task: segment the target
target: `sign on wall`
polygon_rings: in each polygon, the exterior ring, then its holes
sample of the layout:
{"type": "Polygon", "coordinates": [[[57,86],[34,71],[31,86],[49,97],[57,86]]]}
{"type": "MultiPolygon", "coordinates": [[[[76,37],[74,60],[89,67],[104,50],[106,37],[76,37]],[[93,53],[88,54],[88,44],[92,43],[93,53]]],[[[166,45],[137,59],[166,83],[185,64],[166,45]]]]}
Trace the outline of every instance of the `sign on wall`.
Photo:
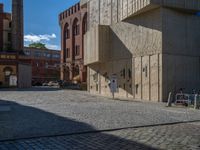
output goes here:
{"type": "Polygon", "coordinates": [[[10,76],[10,81],[9,82],[10,86],[17,86],[17,76],[13,75],[10,76]]]}
{"type": "Polygon", "coordinates": [[[114,94],[118,91],[117,80],[117,76],[116,75],[112,75],[110,81],[110,85],[109,83],[110,89],[114,100],[114,94]]]}

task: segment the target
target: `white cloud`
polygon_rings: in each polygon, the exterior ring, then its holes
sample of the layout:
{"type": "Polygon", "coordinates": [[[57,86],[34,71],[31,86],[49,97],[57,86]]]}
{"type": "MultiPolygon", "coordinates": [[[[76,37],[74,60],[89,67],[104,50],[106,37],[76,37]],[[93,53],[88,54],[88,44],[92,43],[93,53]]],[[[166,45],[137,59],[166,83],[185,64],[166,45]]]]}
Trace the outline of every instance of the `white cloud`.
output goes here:
{"type": "Polygon", "coordinates": [[[59,50],[61,49],[60,46],[51,44],[46,44],[46,46],[48,49],[59,50]]]}
{"type": "Polygon", "coordinates": [[[27,42],[35,42],[46,41],[50,41],[51,39],[55,39],[56,37],[56,35],[54,34],[48,35],[50,34],[39,35],[29,34],[24,36],[24,41],[27,42]]]}

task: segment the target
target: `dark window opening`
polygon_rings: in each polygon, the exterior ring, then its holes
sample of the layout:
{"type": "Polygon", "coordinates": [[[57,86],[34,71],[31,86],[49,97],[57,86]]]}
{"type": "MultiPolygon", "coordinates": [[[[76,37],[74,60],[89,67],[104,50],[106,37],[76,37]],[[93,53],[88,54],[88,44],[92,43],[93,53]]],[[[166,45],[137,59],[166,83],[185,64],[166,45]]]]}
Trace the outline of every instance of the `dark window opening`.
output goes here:
{"type": "Polygon", "coordinates": [[[66,50],[66,58],[70,58],[70,49],[68,47],[66,50]]]}
{"type": "Polygon", "coordinates": [[[80,55],[80,47],[81,46],[77,45],[75,47],[75,55],[78,56],[80,55]]]}

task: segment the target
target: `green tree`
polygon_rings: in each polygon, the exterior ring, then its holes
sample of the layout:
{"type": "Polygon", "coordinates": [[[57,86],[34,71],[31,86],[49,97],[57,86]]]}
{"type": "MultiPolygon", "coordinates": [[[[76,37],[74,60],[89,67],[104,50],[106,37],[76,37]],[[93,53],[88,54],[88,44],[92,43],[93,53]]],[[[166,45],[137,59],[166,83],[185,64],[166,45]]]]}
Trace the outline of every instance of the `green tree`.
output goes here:
{"type": "Polygon", "coordinates": [[[45,44],[38,42],[33,43],[29,44],[29,47],[33,48],[46,49],[47,49],[45,44]]]}

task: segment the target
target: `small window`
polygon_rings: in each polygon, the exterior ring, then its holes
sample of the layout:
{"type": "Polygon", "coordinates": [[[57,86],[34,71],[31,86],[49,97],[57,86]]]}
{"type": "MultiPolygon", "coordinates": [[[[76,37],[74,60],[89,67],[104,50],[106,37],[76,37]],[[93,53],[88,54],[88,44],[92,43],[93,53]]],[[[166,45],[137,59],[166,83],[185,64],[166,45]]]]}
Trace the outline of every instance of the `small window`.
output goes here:
{"type": "Polygon", "coordinates": [[[128,74],[130,80],[132,77],[132,73],[131,69],[128,69],[128,74]]]}
{"type": "Polygon", "coordinates": [[[66,57],[69,58],[70,58],[70,50],[71,49],[67,48],[66,53],[66,57]]]}
{"type": "Polygon", "coordinates": [[[11,33],[8,33],[8,41],[11,42],[11,33]]]}
{"type": "Polygon", "coordinates": [[[80,47],[81,46],[77,45],[75,47],[75,55],[78,56],[80,55],[80,47]]]}
{"type": "Polygon", "coordinates": [[[13,27],[12,26],[12,22],[9,22],[9,28],[13,27]]]}
{"type": "Polygon", "coordinates": [[[77,23],[74,27],[74,35],[76,36],[80,34],[80,25],[78,24],[77,23]]]}

